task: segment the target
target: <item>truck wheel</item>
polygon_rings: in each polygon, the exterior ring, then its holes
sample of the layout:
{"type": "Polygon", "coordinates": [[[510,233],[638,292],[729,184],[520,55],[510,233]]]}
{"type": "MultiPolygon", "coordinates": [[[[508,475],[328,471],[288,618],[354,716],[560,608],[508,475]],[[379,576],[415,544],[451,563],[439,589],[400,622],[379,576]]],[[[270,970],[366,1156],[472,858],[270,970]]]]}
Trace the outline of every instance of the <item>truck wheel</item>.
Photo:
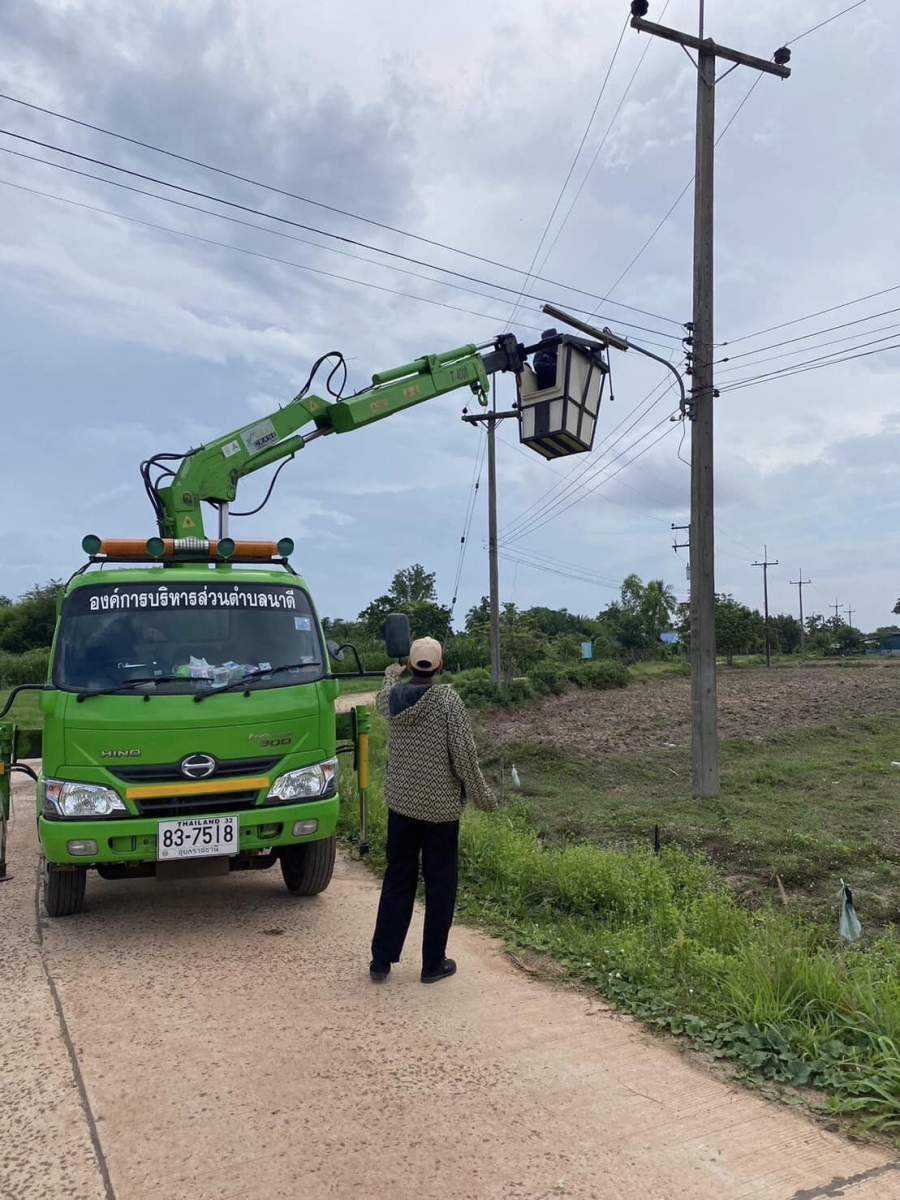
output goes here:
{"type": "Polygon", "coordinates": [[[313,842],[284,847],[280,851],[281,869],[286,887],[294,894],[308,896],[319,894],[327,888],[331,880],[335,862],[336,838],[333,836],[313,842]]]}
{"type": "Polygon", "coordinates": [[[50,917],[63,917],[79,913],[83,906],[87,873],[85,868],[61,868],[51,863],[44,862],[43,897],[45,909],[50,917]]]}

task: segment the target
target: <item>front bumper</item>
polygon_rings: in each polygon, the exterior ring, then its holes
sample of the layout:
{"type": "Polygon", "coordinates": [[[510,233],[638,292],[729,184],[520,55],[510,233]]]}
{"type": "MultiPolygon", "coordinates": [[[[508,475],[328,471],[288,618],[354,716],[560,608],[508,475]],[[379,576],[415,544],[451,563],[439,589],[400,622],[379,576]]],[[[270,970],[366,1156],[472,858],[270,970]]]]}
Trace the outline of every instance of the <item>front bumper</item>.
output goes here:
{"type": "MultiPolygon", "coordinates": [[[[171,820],[176,818],[134,817],[98,818],[87,820],[49,820],[42,815],[38,819],[39,838],[44,855],[49,863],[88,866],[99,864],[154,862],[157,857],[157,828],[160,819],[171,820]],[[97,841],[98,853],[90,857],[69,854],[68,842],[86,839],[97,841]]],[[[262,805],[232,814],[226,811],[208,814],[212,816],[237,816],[240,830],[240,852],[265,850],[275,846],[283,846],[325,839],[333,834],[337,823],[340,799],[335,796],[327,799],[282,805],[262,805]],[[295,821],[318,819],[318,827],[314,835],[296,838],[292,832],[295,821]]]]}

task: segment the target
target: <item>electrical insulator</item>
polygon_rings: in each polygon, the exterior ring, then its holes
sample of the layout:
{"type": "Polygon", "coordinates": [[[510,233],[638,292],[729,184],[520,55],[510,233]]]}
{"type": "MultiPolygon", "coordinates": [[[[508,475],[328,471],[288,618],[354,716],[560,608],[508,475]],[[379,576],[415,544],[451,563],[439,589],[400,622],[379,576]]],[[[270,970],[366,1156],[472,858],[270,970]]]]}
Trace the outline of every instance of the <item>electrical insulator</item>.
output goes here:
{"type": "Polygon", "coordinates": [[[648,0],[632,0],[631,9],[631,13],[632,17],[641,18],[645,17],[649,8],[648,0]]]}
{"type": "Polygon", "coordinates": [[[773,59],[777,66],[785,66],[791,61],[791,52],[787,45],[776,50],[773,56],[773,59]]]}

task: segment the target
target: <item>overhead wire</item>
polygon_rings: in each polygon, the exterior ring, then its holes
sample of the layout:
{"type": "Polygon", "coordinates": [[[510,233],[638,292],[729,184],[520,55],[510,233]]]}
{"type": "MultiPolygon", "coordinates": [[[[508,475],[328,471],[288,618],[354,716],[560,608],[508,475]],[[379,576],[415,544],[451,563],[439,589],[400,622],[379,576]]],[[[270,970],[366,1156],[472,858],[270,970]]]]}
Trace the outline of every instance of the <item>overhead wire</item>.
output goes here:
{"type": "MultiPolygon", "coordinates": [[[[589,165],[569,206],[537,271],[543,271],[592,173],[639,72],[653,43],[653,39],[649,38],[644,48],[616,108],[596,149],[589,165]]],[[[660,22],[664,17],[671,0],[667,0],[659,16],[660,22]]]]}
{"type": "Polygon", "coordinates": [[[550,500],[553,495],[570,484],[574,484],[595,465],[605,452],[609,440],[616,431],[662,387],[666,380],[664,379],[648,392],[646,396],[632,409],[621,420],[586,457],[585,461],[575,467],[567,473],[554,472],[560,476],[560,482],[553,485],[538,497],[525,509],[503,527],[500,531],[502,535],[527,518],[530,513],[539,508],[545,507],[545,502],[550,500]]]}
{"type": "MultiPolygon", "coordinates": [[[[675,200],[635,255],[611,286],[607,290],[602,300],[598,304],[598,308],[607,301],[647,250],[675,210],[694,182],[696,175],[692,175],[675,200]]],[[[763,75],[758,74],[716,140],[714,145],[718,146],[732,124],[750,98],[763,75]]],[[[596,315],[596,310],[591,315],[596,315]]]]}
{"type": "Polygon", "coordinates": [[[480,485],[487,445],[487,439],[484,429],[479,425],[480,439],[476,454],[469,494],[458,555],[450,609],[451,621],[456,606],[470,535],[480,485]]]}
{"type": "MultiPolygon", "coordinates": [[[[805,322],[824,315],[900,290],[900,284],[898,284],[810,313],[803,316],[762,329],[750,334],[742,335],[717,344],[724,347],[732,345],[805,322]]],[[[788,343],[776,343],[764,348],[774,348],[774,346],[788,343]]],[[[881,313],[874,316],[885,315],[881,313]]],[[[864,318],[860,320],[866,320],[871,318],[864,318]]],[[[815,336],[812,334],[803,336],[815,336]]],[[[891,312],[896,310],[885,310],[891,312]]]]}
{"type": "Polygon", "coordinates": [[[530,530],[536,521],[546,513],[553,512],[572,492],[584,490],[587,482],[608,465],[603,461],[611,450],[657,405],[661,403],[673,386],[667,377],[649,392],[645,398],[610,433],[598,449],[578,471],[570,473],[560,491],[560,484],[552,488],[537,502],[507,525],[502,535],[508,540],[515,540],[530,530]],[[630,417],[634,418],[624,431],[610,444],[609,439],[630,417]],[[664,388],[660,395],[653,398],[660,388],[664,388]],[[555,498],[550,499],[553,492],[558,492],[555,498]]]}
{"type": "Polygon", "coordinates": [[[500,550],[497,555],[502,559],[518,566],[524,566],[570,580],[590,584],[611,591],[619,591],[621,583],[614,584],[595,577],[589,574],[552,564],[546,564],[522,558],[505,550],[500,550]]]}
{"type": "Polygon", "coordinates": [[[868,357],[900,348],[900,341],[860,353],[840,352],[841,357],[823,356],[776,371],[753,377],[749,377],[727,384],[719,390],[723,394],[744,388],[778,380],[858,359],[868,357]]]}
{"type": "MultiPolygon", "coordinates": [[[[9,130],[0,128],[1,135],[85,162],[230,208],[308,232],[410,264],[435,270],[453,277],[516,295],[518,288],[483,280],[478,277],[327,230],[297,220],[222,197],[101,159],[9,130]]],[[[616,318],[619,324],[669,338],[677,338],[678,334],[672,334],[616,318]]],[[[57,166],[52,161],[44,160],[50,167],[57,166]]],[[[580,293],[581,289],[567,288],[580,293]]],[[[594,293],[583,293],[595,298],[594,293]]],[[[100,177],[101,182],[109,182],[100,177]]]]}
{"type": "Polygon", "coordinates": [[[170,197],[96,174],[5,147],[0,145],[0,152],[62,171],[75,176],[100,182],[130,193],[161,201],[170,205],[290,241],[332,254],[368,264],[380,269],[388,269],[430,283],[468,293],[482,298],[504,302],[506,298],[491,295],[460,284],[443,280],[393,264],[388,265],[337,247],[325,245],[282,230],[273,228],[170,197]]]}
{"type": "MultiPolygon", "coordinates": [[[[502,325],[504,317],[451,304],[447,302],[394,289],[366,280],[362,280],[247,248],[213,239],[128,215],[73,199],[26,186],[0,177],[1,185],[144,227],[229,251],[353,285],[467,314],[502,325]]],[[[529,325],[519,322],[520,327],[540,332],[541,325],[529,325]]]]}
{"type": "MultiPolygon", "coordinates": [[[[611,295],[639,260],[665,224],[693,183],[695,176],[690,179],[642,246],[610,288],[606,292],[600,304],[611,302],[611,295]]],[[[732,124],[752,95],[762,78],[763,74],[759,73],[740,102],[716,140],[715,145],[718,146],[732,124]]],[[[791,39],[787,44],[791,45],[865,3],[868,0],[858,0],[853,4],[791,39]]]]}
{"type": "MultiPolygon", "coordinates": [[[[522,269],[389,224],[291,191],[269,183],[181,154],[160,146],[25,100],[0,91],[0,99],[98,133],[225,177],[352,219],[415,241],[520,275],[526,274],[522,269]]],[[[612,302],[620,307],[678,325],[677,320],[618,302],[612,302]]],[[[568,290],[597,299],[596,294],[583,291],[573,286],[549,279],[539,279],[543,283],[568,290]]]]}
{"type": "Polygon", "coordinates": [[[534,267],[572,176],[591,129],[599,107],[604,95],[629,23],[629,18],[626,16],[600,88],[580,141],[541,235],[509,319],[510,323],[514,320],[520,304],[528,289],[534,267]]]}
{"type": "MultiPolygon", "coordinates": [[[[650,519],[666,523],[666,519],[641,509],[623,503],[613,497],[601,496],[603,500],[634,514],[650,519]]],[[[503,437],[498,433],[496,437],[506,445],[531,461],[535,460],[534,453],[503,437]]],[[[627,485],[631,490],[645,497],[655,504],[659,503],[655,498],[627,485]]],[[[547,460],[542,460],[546,468],[551,471],[562,479],[567,478],[552,468],[547,460]]]]}
{"type": "Polygon", "coordinates": [[[669,428],[622,465],[617,471],[604,475],[593,487],[584,489],[584,494],[576,496],[561,508],[550,510],[534,523],[518,531],[503,543],[508,546],[510,542],[515,543],[523,537],[535,532],[573,507],[595,492],[605,483],[609,482],[624,470],[635,462],[651,449],[668,434],[674,431],[675,424],[670,422],[670,415],[666,415],[652,427],[644,432],[630,445],[608,463],[604,464],[602,470],[607,470],[633,449],[647,439],[660,425],[669,424],[669,428]]]}
{"type": "MultiPolygon", "coordinates": [[[[807,353],[812,350],[825,348],[850,341],[876,333],[890,331],[894,334],[900,329],[900,323],[893,323],[886,326],[881,326],[865,330],[858,330],[854,333],[846,336],[804,346],[756,360],[752,363],[742,363],[724,367],[717,372],[717,378],[734,372],[758,367],[773,362],[798,355],[807,353]]],[[[719,361],[730,362],[727,358],[719,361]]],[[[853,349],[859,347],[847,347],[853,349]]]]}

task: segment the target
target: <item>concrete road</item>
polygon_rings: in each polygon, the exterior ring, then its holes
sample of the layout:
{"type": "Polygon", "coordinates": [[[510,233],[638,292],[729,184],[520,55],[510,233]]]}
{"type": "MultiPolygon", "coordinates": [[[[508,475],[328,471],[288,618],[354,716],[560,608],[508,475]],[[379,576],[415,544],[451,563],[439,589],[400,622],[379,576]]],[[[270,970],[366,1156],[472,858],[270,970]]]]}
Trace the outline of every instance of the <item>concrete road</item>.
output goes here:
{"type": "Polygon", "coordinates": [[[524,1200],[557,1197],[597,1200],[814,1200],[838,1196],[867,1200],[900,1197],[900,1164],[882,1149],[856,1146],[757,1096],[712,1078],[631,1022],[584,996],[533,980],[510,963],[496,943],[471,931],[454,930],[451,946],[461,968],[456,978],[429,988],[419,984],[414,952],[382,988],[367,982],[367,948],[377,895],[376,885],[360,866],[341,860],[332,888],[318,899],[299,900],[286,893],[276,872],[174,885],[89,881],[86,911],[74,918],[50,922],[35,906],[38,854],[30,795],[20,786],[10,856],[15,879],[0,886],[0,1015],[0,1197],[15,1199],[74,1197],[80,1200],[200,1200],[245,1197],[268,1200],[524,1200]]]}

